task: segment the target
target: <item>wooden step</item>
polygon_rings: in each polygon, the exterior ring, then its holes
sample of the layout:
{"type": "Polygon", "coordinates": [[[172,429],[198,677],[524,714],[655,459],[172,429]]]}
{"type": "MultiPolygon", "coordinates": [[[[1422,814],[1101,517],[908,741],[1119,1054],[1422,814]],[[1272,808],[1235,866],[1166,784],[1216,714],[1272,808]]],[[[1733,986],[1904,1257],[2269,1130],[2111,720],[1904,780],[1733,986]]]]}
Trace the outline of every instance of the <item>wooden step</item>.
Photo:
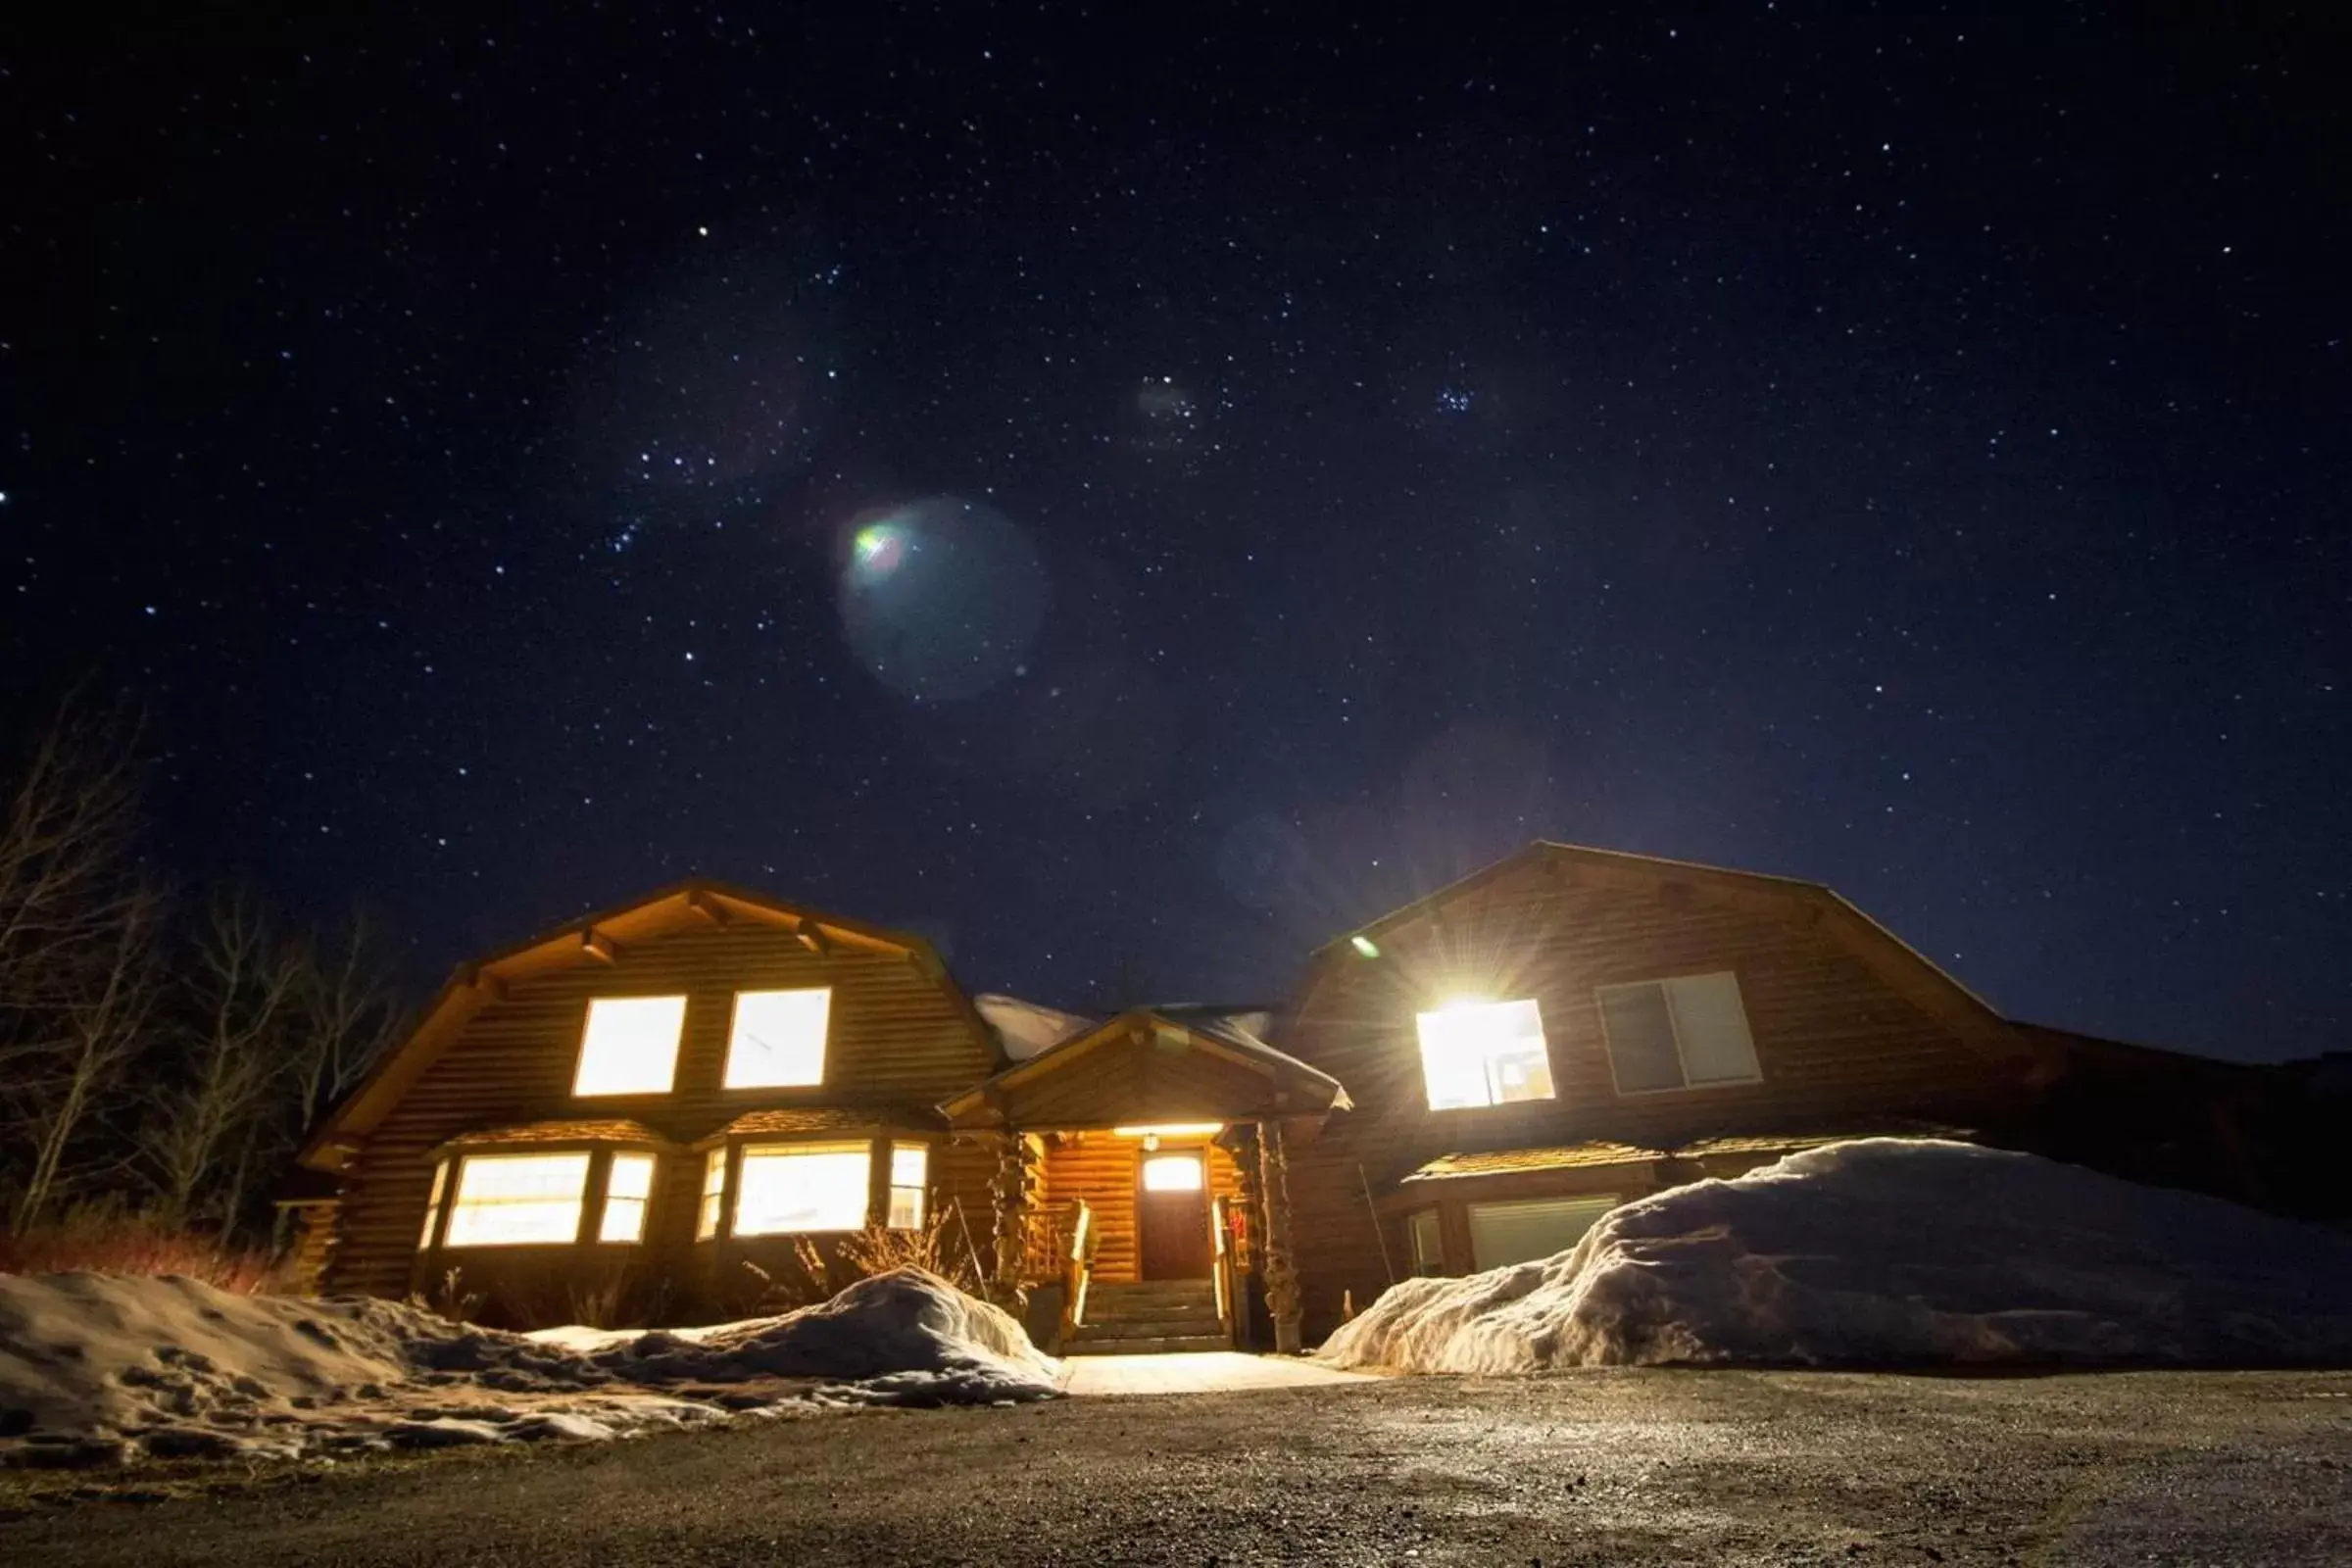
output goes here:
{"type": "Polygon", "coordinates": [[[1147,1354],[1228,1350],[1232,1348],[1221,1333],[1212,1335],[1191,1335],[1129,1339],[1074,1340],[1063,1347],[1063,1355],[1107,1354],[1147,1354]]]}

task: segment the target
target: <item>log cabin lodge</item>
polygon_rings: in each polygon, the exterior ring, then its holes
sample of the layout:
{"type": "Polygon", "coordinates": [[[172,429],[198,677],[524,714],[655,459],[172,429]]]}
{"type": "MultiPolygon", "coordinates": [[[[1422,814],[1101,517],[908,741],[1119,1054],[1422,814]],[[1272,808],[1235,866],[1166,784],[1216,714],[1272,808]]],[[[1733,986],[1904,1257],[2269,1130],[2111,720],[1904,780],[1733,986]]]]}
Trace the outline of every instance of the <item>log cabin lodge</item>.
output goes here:
{"type": "Polygon", "coordinates": [[[961,990],[923,940],[716,882],[692,880],[459,969],[410,1035],[314,1136],[302,1154],[315,1188],[290,1198],[307,1279],[327,1292],[463,1297],[493,1322],[575,1321],[597,1303],[629,1321],[681,1322],[744,1315],[804,1260],[856,1244],[923,1240],[1019,1312],[1048,1351],[1301,1348],[1405,1274],[1461,1274],[1564,1250],[1612,1205],[1698,1178],[1734,1175],[1832,1138],[1892,1133],[1971,1137],[2233,1196],[2228,1111],[2252,1069],[2010,1021],[1830,889],[1803,881],[1539,842],[1314,952],[1283,1005],[1138,1007],[1101,1018],[961,990]]]}

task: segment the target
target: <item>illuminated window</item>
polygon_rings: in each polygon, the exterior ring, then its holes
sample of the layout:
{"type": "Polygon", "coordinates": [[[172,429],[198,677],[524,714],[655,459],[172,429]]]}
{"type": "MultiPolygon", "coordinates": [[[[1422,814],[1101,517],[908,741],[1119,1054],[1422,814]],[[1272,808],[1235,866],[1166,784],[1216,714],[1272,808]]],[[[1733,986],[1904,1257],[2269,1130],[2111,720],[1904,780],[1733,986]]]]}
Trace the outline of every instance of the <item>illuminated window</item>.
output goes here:
{"type": "Polygon", "coordinates": [[[1596,992],[1617,1089],[1626,1094],[1758,1081],[1761,1075],[1735,975],[1723,972],[1598,988],[1596,992]]]}
{"type": "Polygon", "coordinates": [[[612,1158],[598,1239],[604,1243],[638,1243],[643,1237],[655,1167],[654,1155],[639,1153],[616,1153],[612,1158]]]}
{"type": "Polygon", "coordinates": [[[686,1002],[683,996],[631,998],[600,998],[590,1002],[573,1094],[581,1097],[666,1093],[671,1089],[686,1002]]]}
{"type": "Polygon", "coordinates": [[[894,1143],[891,1147],[890,1183],[888,1224],[893,1229],[919,1229],[924,1224],[927,1175],[927,1147],[921,1144],[894,1143]]]}
{"type": "Polygon", "coordinates": [[[1428,1103],[1431,1109],[1470,1107],[1553,1098],[1554,1092],[1541,1017],[1536,1001],[1523,1000],[1495,1003],[1458,1002],[1417,1017],[1428,1103]]]}
{"type": "Polygon", "coordinates": [[[590,1157],[586,1152],[471,1156],[462,1159],[445,1244],[448,1248],[540,1244],[569,1244],[577,1239],[590,1157]]]}
{"type": "Polygon", "coordinates": [[[1143,1162],[1142,1185],[1147,1192],[1181,1192],[1200,1190],[1203,1184],[1201,1157],[1196,1152],[1152,1154],[1143,1162]]]}
{"type": "Polygon", "coordinates": [[[444,1160],[436,1164],[428,1202],[418,1243],[419,1250],[430,1249],[445,1195],[450,1164],[444,1160]]]}
{"type": "Polygon", "coordinates": [[[727,1151],[723,1146],[710,1152],[706,1161],[706,1170],[698,1213],[697,1240],[707,1240],[716,1236],[723,1206],[727,1160],[727,1151]]]}
{"type": "Polygon", "coordinates": [[[867,1223],[872,1155],[869,1144],[747,1147],[742,1155],[732,1234],[739,1237],[862,1229],[867,1223]]]}
{"type": "Polygon", "coordinates": [[[815,1086],[822,1083],[829,1010],[830,988],[737,992],[724,1081],[726,1088],[815,1086]]]}

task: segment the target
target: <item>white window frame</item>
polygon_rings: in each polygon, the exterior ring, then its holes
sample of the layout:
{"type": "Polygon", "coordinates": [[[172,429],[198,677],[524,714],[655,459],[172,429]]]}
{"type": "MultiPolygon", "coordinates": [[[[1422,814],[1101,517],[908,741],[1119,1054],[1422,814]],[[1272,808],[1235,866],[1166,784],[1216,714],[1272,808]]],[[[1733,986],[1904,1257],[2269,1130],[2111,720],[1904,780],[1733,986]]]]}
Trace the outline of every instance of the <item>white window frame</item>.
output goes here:
{"type": "Polygon", "coordinates": [[[888,1146],[890,1164],[888,1176],[889,1184],[885,1222],[888,1228],[900,1230],[921,1230],[930,1218],[928,1199],[930,1164],[930,1146],[924,1142],[892,1141],[888,1146]],[[912,1181],[903,1179],[910,1173],[902,1168],[902,1158],[911,1156],[913,1162],[912,1181]],[[902,1213],[903,1200],[911,1206],[902,1213]]]}
{"type": "Polygon", "coordinates": [[[452,1161],[446,1158],[436,1161],[432,1183],[418,1243],[418,1251],[429,1250],[433,1246],[438,1228],[444,1200],[447,1193],[452,1161]]]}
{"type": "MultiPolygon", "coordinates": [[[[572,1097],[604,1099],[668,1095],[674,1087],[688,999],[682,995],[598,997],[589,1000],[582,1027],[572,1090],[572,1097]],[[591,1062],[598,1057],[599,1011],[615,1020],[628,1016],[652,1018],[655,1004],[674,1014],[659,1086],[652,1085],[650,1072],[641,1083],[633,1080],[623,1087],[589,1087],[591,1062]]],[[[609,1043],[602,1048],[606,1054],[620,1049],[609,1043]]],[[[606,1026],[615,1031],[625,1026],[616,1022],[606,1026]]],[[[610,1068],[604,1068],[604,1077],[611,1077],[610,1068]]]]}
{"type": "MultiPolygon", "coordinates": [[[[532,1246],[539,1247],[571,1246],[577,1242],[586,1210],[592,1153],[583,1150],[472,1153],[460,1156],[449,1200],[449,1215],[441,1246],[445,1250],[532,1246]],[[566,1234],[520,1238],[460,1239],[461,1223],[468,1211],[466,1196],[467,1176],[476,1169],[499,1164],[513,1165],[525,1162],[565,1163],[578,1161],[577,1185],[570,1202],[572,1219],[566,1234]]],[[[488,1207],[499,1201],[556,1203],[560,1199],[484,1200],[473,1206],[488,1207]]]]}
{"type": "Polygon", "coordinates": [[[1424,1107],[1433,1113],[1492,1109],[1509,1105],[1557,1102],[1558,1085],[1540,1003],[1533,997],[1453,1002],[1416,1014],[1416,1041],[1421,1064],[1424,1107]],[[1492,1054],[1482,1058],[1480,1077],[1488,1096],[1486,1100],[1436,1105],[1431,1075],[1432,1054],[1429,1035],[1432,1021],[1471,1011],[1497,1012],[1525,1007],[1535,1022],[1534,1040],[1544,1066],[1545,1093],[1506,1099],[1498,1097],[1492,1054]]]}
{"type": "Polygon", "coordinates": [[[721,1087],[732,1090],[822,1087],[829,1054],[832,990],[831,986],[737,991],[735,995],[721,1087]],[[760,1055],[747,1048],[746,1003],[751,1003],[755,1013],[770,999],[793,999],[790,1005],[814,1015],[816,1027],[813,1075],[803,1077],[758,1077],[750,1075],[760,1055]]]}
{"type": "Polygon", "coordinates": [[[1719,1089],[1754,1085],[1762,1082],[1761,1060],[1747,1016],[1744,994],[1738,990],[1738,976],[1735,970],[1714,970],[1594,987],[1594,1007],[1600,1023],[1614,1093],[1621,1098],[1698,1093],[1719,1089]],[[1677,982],[1709,979],[1719,976],[1732,980],[1753,1072],[1745,1076],[1714,1078],[1693,1082],[1690,1078],[1680,1019],[1676,1012],[1673,988],[1677,982]],[[1628,1090],[1620,1085],[1615,1046],[1608,1033],[1607,1010],[1602,999],[1609,995],[1633,992],[1654,988],[1662,994],[1675,1048],[1677,1067],[1683,1081],[1679,1084],[1628,1090]]]}
{"type": "Polygon", "coordinates": [[[734,1238],[841,1234],[866,1229],[871,1223],[873,1162],[877,1144],[872,1140],[854,1141],[755,1144],[744,1144],[736,1163],[730,1204],[732,1222],[729,1234],[734,1238]],[[744,1206],[745,1190],[750,1184],[750,1173],[757,1162],[849,1155],[854,1152],[863,1163],[864,1179],[859,1189],[861,1195],[856,1219],[849,1223],[801,1227],[746,1229],[744,1206]]]}
{"type": "Polygon", "coordinates": [[[659,1173],[658,1157],[650,1152],[626,1150],[613,1152],[608,1162],[597,1239],[600,1245],[637,1245],[643,1243],[659,1173]],[[617,1190],[624,1165],[633,1170],[643,1170],[642,1193],[623,1193],[617,1190]]]}

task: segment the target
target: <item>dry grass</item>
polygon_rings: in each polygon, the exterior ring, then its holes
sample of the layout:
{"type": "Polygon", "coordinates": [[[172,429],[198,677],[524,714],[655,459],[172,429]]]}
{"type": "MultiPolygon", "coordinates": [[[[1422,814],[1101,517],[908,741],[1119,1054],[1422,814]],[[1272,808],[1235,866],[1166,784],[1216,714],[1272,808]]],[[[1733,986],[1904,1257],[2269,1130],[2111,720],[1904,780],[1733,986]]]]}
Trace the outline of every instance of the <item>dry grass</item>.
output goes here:
{"type": "Polygon", "coordinates": [[[25,1274],[78,1272],[124,1276],[183,1275],[239,1295],[269,1292],[277,1282],[277,1268],[266,1252],[224,1246],[217,1237],[164,1227],[144,1216],[104,1204],[72,1209],[57,1221],[23,1234],[0,1234],[0,1272],[25,1274]]]}

